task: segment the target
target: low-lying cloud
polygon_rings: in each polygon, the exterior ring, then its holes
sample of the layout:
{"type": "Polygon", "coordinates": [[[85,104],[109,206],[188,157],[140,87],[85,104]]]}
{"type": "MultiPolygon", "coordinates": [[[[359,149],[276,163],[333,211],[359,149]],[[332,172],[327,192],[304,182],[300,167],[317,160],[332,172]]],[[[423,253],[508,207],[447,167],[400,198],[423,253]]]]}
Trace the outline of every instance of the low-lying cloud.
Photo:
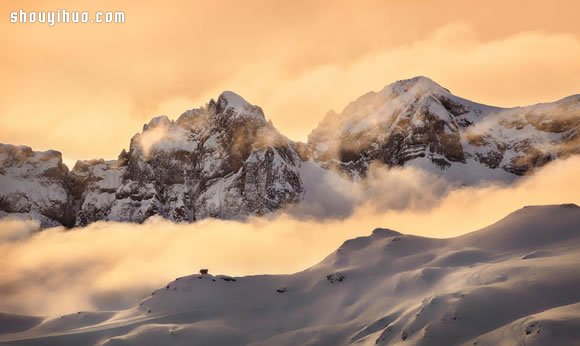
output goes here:
{"type": "Polygon", "coordinates": [[[31,233],[38,231],[40,226],[39,222],[34,220],[30,220],[24,221],[16,219],[12,219],[4,219],[0,221],[0,244],[5,243],[14,242],[27,239],[33,234],[31,233]]]}
{"type": "Polygon", "coordinates": [[[192,224],[180,224],[153,217],[142,225],[111,222],[99,222],[77,229],[52,228],[38,232],[37,223],[3,219],[0,225],[0,310],[29,314],[57,314],[93,309],[118,309],[132,306],[154,289],[162,286],[176,277],[193,273],[206,266],[212,274],[245,275],[267,273],[292,273],[316,264],[348,238],[369,234],[376,227],[387,227],[401,232],[433,237],[449,237],[475,230],[493,223],[509,213],[526,205],[541,204],[580,203],[577,178],[580,172],[580,157],[555,162],[512,185],[490,185],[475,187],[452,187],[413,170],[377,170],[378,178],[369,184],[382,184],[364,192],[344,183],[339,176],[330,176],[321,181],[320,189],[306,201],[311,211],[291,210],[270,218],[258,218],[245,221],[206,220],[192,224]],[[317,219],[314,215],[327,215],[329,210],[338,211],[340,217],[317,219]]]}
{"type": "Polygon", "coordinates": [[[323,169],[315,163],[305,162],[302,167],[301,176],[306,190],[303,202],[292,207],[285,211],[296,218],[307,219],[346,219],[361,209],[373,210],[377,212],[382,212],[391,210],[398,211],[409,209],[418,210],[430,208],[434,206],[457,185],[450,183],[441,177],[423,170],[411,167],[399,167],[389,168],[379,163],[372,163],[365,179],[361,181],[354,181],[332,170],[323,169]]]}

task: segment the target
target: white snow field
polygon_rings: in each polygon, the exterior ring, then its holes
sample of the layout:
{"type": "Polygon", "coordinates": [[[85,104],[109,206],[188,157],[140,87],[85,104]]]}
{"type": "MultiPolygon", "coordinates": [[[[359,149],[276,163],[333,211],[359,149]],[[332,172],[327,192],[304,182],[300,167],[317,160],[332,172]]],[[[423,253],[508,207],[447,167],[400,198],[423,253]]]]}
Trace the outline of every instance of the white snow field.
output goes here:
{"type": "Polygon", "coordinates": [[[475,232],[451,239],[434,239],[402,234],[388,229],[376,229],[368,236],[349,240],[318,264],[304,271],[289,275],[261,275],[234,278],[222,275],[192,275],[176,279],[154,292],[133,309],[115,312],[84,312],[41,318],[0,314],[0,345],[358,345],[580,345],[580,207],[572,204],[559,205],[526,207],[511,214],[495,224],[475,232]]]}

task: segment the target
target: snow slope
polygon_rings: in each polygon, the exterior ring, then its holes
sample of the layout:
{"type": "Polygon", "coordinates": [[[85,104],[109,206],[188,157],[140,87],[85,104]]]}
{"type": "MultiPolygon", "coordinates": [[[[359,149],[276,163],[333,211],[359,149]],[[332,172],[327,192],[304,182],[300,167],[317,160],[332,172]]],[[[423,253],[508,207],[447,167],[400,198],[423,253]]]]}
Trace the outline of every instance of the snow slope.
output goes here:
{"type": "MultiPolygon", "coordinates": [[[[489,227],[456,238],[434,239],[402,234],[388,229],[375,229],[370,236],[349,240],[318,264],[302,272],[289,275],[264,275],[233,278],[221,275],[192,275],[176,279],[154,292],[133,309],[117,312],[82,312],[59,317],[49,317],[41,321],[27,320],[26,331],[0,334],[0,344],[19,345],[277,345],[523,345],[572,345],[580,343],[580,270],[580,207],[574,205],[526,206],[489,227]]],[[[11,316],[2,315],[2,321],[10,321],[11,316]]],[[[14,321],[25,317],[13,316],[14,321]]]]}

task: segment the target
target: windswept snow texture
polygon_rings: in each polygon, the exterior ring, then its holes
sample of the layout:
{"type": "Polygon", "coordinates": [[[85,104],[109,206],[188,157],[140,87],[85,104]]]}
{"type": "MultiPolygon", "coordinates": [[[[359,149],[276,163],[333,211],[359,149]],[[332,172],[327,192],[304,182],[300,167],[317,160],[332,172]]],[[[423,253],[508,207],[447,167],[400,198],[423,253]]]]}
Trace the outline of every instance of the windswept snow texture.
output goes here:
{"type": "Polygon", "coordinates": [[[52,316],[41,321],[21,316],[2,315],[2,321],[11,327],[0,338],[0,343],[16,345],[351,345],[574,345],[580,343],[580,210],[577,205],[528,206],[511,214],[497,223],[478,231],[451,239],[433,239],[401,234],[387,229],[375,229],[370,236],[349,240],[318,264],[302,272],[290,275],[264,275],[233,278],[221,275],[194,275],[178,278],[152,293],[133,309],[117,312],[80,312],[64,316],[52,316]],[[25,326],[17,329],[18,320],[25,326]],[[10,334],[11,330],[26,330],[10,334]]]}

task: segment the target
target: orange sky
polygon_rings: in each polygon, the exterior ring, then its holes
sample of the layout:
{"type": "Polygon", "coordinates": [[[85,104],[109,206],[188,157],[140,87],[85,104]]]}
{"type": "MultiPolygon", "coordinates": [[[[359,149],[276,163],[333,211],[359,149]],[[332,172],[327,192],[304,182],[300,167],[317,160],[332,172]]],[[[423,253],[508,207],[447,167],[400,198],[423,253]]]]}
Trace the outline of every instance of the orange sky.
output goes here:
{"type": "Polygon", "coordinates": [[[62,151],[66,160],[116,156],[149,118],[163,113],[175,118],[183,111],[203,104],[223,90],[233,90],[264,109],[266,114],[280,130],[292,139],[303,140],[329,109],[341,110],[346,104],[367,91],[379,89],[395,80],[420,75],[428,76],[457,94],[481,102],[503,106],[512,106],[554,100],[580,92],[580,3],[576,1],[419,1],[177,1],[170,2],[97,0],[91,1],[5,0],[0,3],[0,142],[27,145],[39,150],[51,148],[62,151]],[[128,21],[123,24],[62,24],[51,27],[45,24],[10,24],[8,14],[21,8],[31,10],[123,10],[128,21]]]}

